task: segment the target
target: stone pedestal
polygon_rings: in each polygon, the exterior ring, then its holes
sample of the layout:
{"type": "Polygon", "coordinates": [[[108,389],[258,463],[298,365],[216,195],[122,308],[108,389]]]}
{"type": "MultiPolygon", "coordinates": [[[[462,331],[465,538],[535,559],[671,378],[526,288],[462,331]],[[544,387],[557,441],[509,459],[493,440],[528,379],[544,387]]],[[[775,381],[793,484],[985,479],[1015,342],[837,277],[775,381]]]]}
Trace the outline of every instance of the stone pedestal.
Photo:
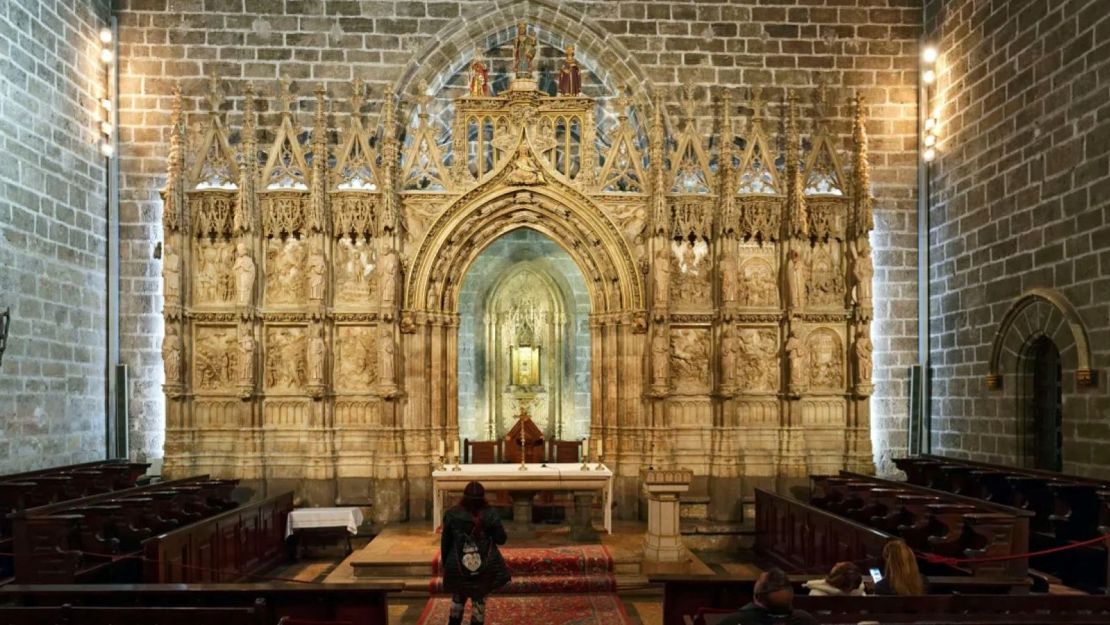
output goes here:
{"type": "Polygon", "coordinates": [[[532,522],[534,491],[509,491],[512,501],[513,521],[506,526],[510,537],[529,537],[534,535],[534,530],[532,522]]]}
{"type": "Polygon", "coordinates": [[[595,493],[591,491],[573,491],[574,508],[570,522],[570,537],[577,541],[592,541],[598,539],[598,534],[592,525],[592,507],[595,493]]]}
{"type": "Polygon", "coordinates": [[[641,471],[641,478],[648,505],[648,527],[644,542],[644,562],[685,563],[688,559],[687,551],[681,540],[680,531],[680,515],[679,496],[688,490],[693,476],[692,471],[684,469],[662,470],[645,469],[641,471]]]}

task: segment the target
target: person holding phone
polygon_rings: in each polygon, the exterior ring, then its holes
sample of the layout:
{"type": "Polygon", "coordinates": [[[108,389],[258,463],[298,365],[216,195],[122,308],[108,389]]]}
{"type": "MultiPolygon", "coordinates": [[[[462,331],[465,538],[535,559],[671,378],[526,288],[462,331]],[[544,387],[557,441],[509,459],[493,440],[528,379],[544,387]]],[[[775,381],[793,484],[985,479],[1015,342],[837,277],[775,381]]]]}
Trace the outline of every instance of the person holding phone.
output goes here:
{"type": "Polygon", "coordinates": [[[875,593],[881,595],[914,596],[926,594],[926,582],[919,570],[915,555],[908,545],[901,538],[886,543],[883,549],[883,569],[882,574],[876,576],[877,570],[872,568],[872,576],[875,580],[875,593]]]}

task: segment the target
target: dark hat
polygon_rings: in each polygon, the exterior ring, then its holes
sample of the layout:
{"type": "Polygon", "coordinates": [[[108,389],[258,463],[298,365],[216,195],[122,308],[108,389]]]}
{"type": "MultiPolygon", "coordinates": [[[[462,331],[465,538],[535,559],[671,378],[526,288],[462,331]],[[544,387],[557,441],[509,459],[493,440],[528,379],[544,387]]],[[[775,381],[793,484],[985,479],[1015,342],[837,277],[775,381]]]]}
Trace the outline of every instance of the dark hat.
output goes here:
{"type": "Polygon", "coordinates": [[[470,481],[464,489],[463,494],[464,499],[475,500],[483,500],[485,495],[485,490],[481,483],[474,481],[470,481]]]}

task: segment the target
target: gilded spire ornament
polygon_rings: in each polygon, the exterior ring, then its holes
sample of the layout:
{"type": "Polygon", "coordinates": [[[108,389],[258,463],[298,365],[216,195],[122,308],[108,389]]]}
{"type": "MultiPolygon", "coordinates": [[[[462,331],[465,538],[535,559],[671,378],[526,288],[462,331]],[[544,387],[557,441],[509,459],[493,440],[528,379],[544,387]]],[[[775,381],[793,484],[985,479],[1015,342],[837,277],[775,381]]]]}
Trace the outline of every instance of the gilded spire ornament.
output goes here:
{"type": "Polygon", "coordinates": [[[165,229],[172,232],[179,230],[182,226],[181,219],[184,206],[184,158],[185,128],[183,108],[183,97],[180,82],[175,82],[173,90],[173,103],[171,117],[171,125],[170,148],[168,159],[167,183],[163,194],[164,198],[163,221],[165,229]]]}
{"type": "Polygon", "coordinates": [[[787,235],[802,238],[808,238],[809,234],[804,191],[804,183],[800,167],[800,147],[801,141],[798,128],[797,117],[797,95],[794,90],[790,90],[787,97],[785,164],[787,221],[786,225],[788,229],[787,235]]]}
{"type": "Polygon", "coordinates": [[[873,201],[871,194],[870,169],[868,157],[868,141],[866,132],[864,112],[864,97],[857,92],[853,99],[853,173],[854,183],[852,193],[854,229],[856,237],[865,237],[874,228],[873,201]]]}
{"type": "Polygon", "coordinates": [[[255,95],[253,83],[249,82],[245,85],[243,112],[243,124],[239,154],[240,176],[234,227],[237,233],[244,233],[252,230],[257,209],[255,182],[257,174],[258,154],[256,130],[255,95]]]}
{"type": "Polygon", "coordinates": [[[328,153],[327,140],[326,88],[321,82],[315,90],[315,109],[312,149],[313,158],[312,167],[312,194],[307,226],[311,230],[317,232],[324,232],[326,226],[324,222],[327,214],[327,178],[329,157],[328,153]]]}
{"type": "Polygon", "coordinates": [[[739,218],[735,196],[735,181],[733,145],[732,97],[729,89],[723,89],[721,93],[720,146],[718,165],[718,172],[720,183],[720,222],[717,227],[721,233],[727,235],[735,234],[739,226],[739,218]]]}

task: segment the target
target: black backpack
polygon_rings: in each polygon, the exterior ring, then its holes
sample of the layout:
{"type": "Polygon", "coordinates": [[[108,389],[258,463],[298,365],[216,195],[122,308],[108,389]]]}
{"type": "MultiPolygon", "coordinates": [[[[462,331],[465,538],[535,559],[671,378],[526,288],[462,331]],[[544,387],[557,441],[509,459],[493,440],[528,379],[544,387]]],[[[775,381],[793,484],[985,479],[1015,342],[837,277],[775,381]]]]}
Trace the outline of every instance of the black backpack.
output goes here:
{"type": "Polygon", "coordinates": [[[472,515],[474,526],[469,534],[461,533],[458,542],[460,570],[464,576],[474,577],[480,574],[488,556],[482,553],[479,544],[479,539],[483,533],[482,524],[480,515],[472,515]]]}

